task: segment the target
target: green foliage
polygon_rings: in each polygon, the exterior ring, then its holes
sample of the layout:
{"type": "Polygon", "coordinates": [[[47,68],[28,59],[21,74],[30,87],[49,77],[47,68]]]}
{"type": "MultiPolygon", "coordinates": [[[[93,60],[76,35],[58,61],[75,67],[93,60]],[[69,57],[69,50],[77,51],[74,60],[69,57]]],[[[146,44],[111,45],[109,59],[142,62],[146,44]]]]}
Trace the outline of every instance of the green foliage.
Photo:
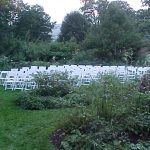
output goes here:
{"type": "MultiPolygon", "coordinates": [[[[70,124],[69,128],[65,134],[65,136],[62,142],[61,143],[61,148],[65,150],[70,149],[75,150],[79,149],[98,150],[108,149],[112,150],[119,149],[130,149],[136,147],[140,147],[144,149],[148,149],[149,145],[148,138],[146,137],[149,133],[149,128],[146,120],[150,118],[146,118],[142,120],[139,120],[141,124],[144,120],[144,123],[148,126],[144,127],[143,125],[143,129],[147,127],[148,131],[148,132],[141,132],[145,134],[141,135],[133,135],[128,131],[126,129],[127,126],[130,127],[129,125],[121,124],[119,125],[125,125],[125,127],[124,128],[120,127],[117,123],[113,122],[109,122],[96,118],[94,119],[96,120],[90,120],[90,121],[83,124],[83,122],[80,124],[75,124],[75,122],[74,121],[74,125],[70,124]],[[132,143],[135,139],[134,143],[137,139],[136,138],[140,138],[140,136],[145,136],[144,139],[142,140],[148,140],[144,143],[140,142],[136,143],[137,144],[132,143]],[[73,130],[70,130],[72,126],[73,130]]],[[[138,127],[137,123],[136,123],[132,120],[134,130],[137,126],[138,127]]],[[[132,121],[130,120],[125,120],[128,121],[132,121]]],[[[133,116],[132,119],[134,118],[133,116]]]]}
{"type": "Polygon", "coordinates": [[[144,75],[143,76],[140,81],[139,90],[142,92],[150,91],[150,73],[144,75]]]}
{"type": "Polygon", "coordinates": [[[128,147],[128,149],[133,150],[148,150],[150,147],[150,143],[148,142],[144,143],[146,142],[140,142],[142,143],[134,144],[130,144],[126,147],[128,147]]]}
{"type": "MultiPolygon", "coordinates": [[[[78,12],[72,12],[65,17],[61,27],[61,31],[58,42],[50,42],[51,38],[50,34],[55,24],[51,19],[49,15],[45,13],[42,7],[38,5],[31,6],[27,4],[24,4],[22,0],[5,0],[7,1],[2,0],[0,7],[0,54],[1,54],[7,57],[11,60],[13,60],[14,66],[15,62],[28,61],[32,62],[35,61],[40,61],[49,62],[55,64],[66,64],[70,63],[91,64],[104,64],[102,65],[111,64],[125,64],[128,60],[128,64],[134,64],[137,59],[139,47],[149,47],[149,13],[150,13],[149,9],[134,11],[126,1],[118,1],[108,2],[107,0],[83,1],[83,7],[81,8],[82,14],[78,12]],[[133,53],[128,59],[124,57],[131,48],[133,53]]],[[[148,5],[149,1],[143,1],[143,4],[148,5]]]]}
{"type": "Polygon", "coordinates": [[[59,40],[62,41],[67,41],[71,39],[72,37],[76,39],[77,42],[81,42],[85,37],[86,31],[87,33],[88,25],[83,15],[76,11],[74,12],[69,13],[71,14],[67,14],[63,22],[62,21],[61,32],[59,36],[59,40]]]}
{"type": "Polygon", "coordinates": [[[92,49],[96,48],[100,46],[99,39],[99,38],[98,34],[95,34],[95,33],[91,31],[91,32],[88,33],[82,43],[82,48],[86,50],[91,49],[92,49]]]}
{"type": "Polygon", "coordinates": [[[73,103],[78,104],[78,106],[82,106],[80,107],[90,105],[92,103],[90,95],[91,94],[87,95],[89,94],[85,91],[88,90],[88,87],[84,86],[86,87],[82,86],[81,86],[79,87],[74,88],[73,92],[65,96],[65,100],[66,99],[72,102],[73,103]]]}
{"type": "Polygon", "coordinates": [[[21,61],[22,59],[22,61],[26,59],[25,58],[26,45],[24,44],[27,44],[23,41],[14,37],[15,36],[8,36],[10,37],[6,38],[3,44],[4,45],[3,50],[4,48],[4,54],[15,62],[21,61]]]}
{"type": "Polygon", "coordinates": [[[126,123],[127,129],[128,131],[133,133],[137,135],[139,135],[144,139],[149,138],[150,134],[150,114],[149,112],[146,112],[142,113],[137,113],[136,116],[132,117],[134,116],[130,116],[126,119],[126,123]]]}
{"type": "MultiPolygon", "coordinates": [[[[16,102],[16,104],[20,107],[24,109],[33,110],[51,109],[62,108],[78,107],[82,107],[89,104],[86,100],[84,101],[83,97],[82,97],[78,94],[67,94],[66,96],[62,97],[43,96],[41,96],[37,95],[39,94],[41,95],[40,93],[36,93],[39,91],[33,92],[29,92],[23,91],[19,96],[16,102]]],[[[42,89],[44,93],[46,91],[42,89]]],[[[42,95],[44,95],[43,92],[42,95]]]]}
{"type": "Polygon", "coordinates": [[[36,83],[39,86],[37,87],[39,88],[35,89],[35,93],[41,96],[51,96],[60,97],[64,96],[72,91],[72,86],[74,83],[74,79],[70,77],[69,76],[68,72],[52,71],[49,73],[45,73],[47,72],[42,73],[40,72],[36,75],[34,75],[34,79],[36,83]]]}
{"type": "Polygon", "coordinates": [[[38,42],[33,42],[28,44],[27,46],[27,50],[25,56],[27,61],[28,60],[32,61],[34,60],[39,61],[43,61],[53,63],[59,62],[57,63],[65,64],[67,60],[71,59],[73,55],[76,51],[79,51],[79,47],[77,43],[73,41],[68,42],[64,43],[58,42],[54,41],[56,42],[47,43],[49,42],[42,42],[36,41],[38,42]],[[53,57],[55,57],[55,60],[53,60],[53,57]]]}
{"type": "Polygon", "coordinates": [[[33,97],[30,93],[26,92],[24,92],[21,94],[20,95],[16,103],[16,104],[22,108],[27,109],[32,109],[30,110],[35,109],[35,110],[38,109],[44,109],[45,108],[43,104],[43,101],[40,99],[33,97]]]}
{"type": "MultiPolygon", "coordinates": [[[[58,147],[65,150],[70,149],[74,150],[81,149],[98,150],[108,149],[112,150],[121,149],[133,149],[137,147],[135,146],[145,149],[149,148],[148,142],[150,138],[150,123],[149,104],[150,94],[142,94],[138,92],[138,88],[137,83],[126,83],[122,84],[116,77],[110,76],[103,76],[99,82],[93,83],[86,87],[80,87],[79,91],[84,93],[86,98],[91,100],[91,105],[86,107],[82,109],[78,109],[75,113],[71,114],[58,128],[63,129],[64,133],[60,143],[52,142],[58,147]],[[142,144],[143,141],[147,144],[142,144]]],[[[59,133],[57,137],[59,140],[59,133]]]]}
{"type": "Polygon", "coordinates": [[[71,78],[69,77],[67,72],[53,72],[53,70],[50,74],[44,73],[38,73],[38,74],[33,77],[35,77],[35,81],[38,86],[39,87],[35,89],[30,92],[23,92],[19,97],[16,104],[25,109],[32,109],[30,110],[39,109],[43,109],[60,108],[67,107],[82,106],[89,105],[91,102],[87,100],[84,94],[79,92],[81,90],[75,90],[73,89],[73,85],[76,84],[76,80],[73,78],[71,78]]]}
{"type": "MultiPolygon", "coordinates": [[[[148,19],[146,20],[144,20],[140,22],[138,26],[139,26],[139,28],[140,32],[144,34],[145,36],[145,37],[150,35],[150,20],[148,19]]],[[[149,13],[149,15],[150,15],[150,14],[149,13]]]]}
{"type": "Polygon", "coordinates": [[[0,70],[4,70],[9,67],[9,64],[10,60],[6,57],[5,56],[1,56],[0,59],[0,70]]]}
{"type": "Polygon", "coordinates": [[[50,96],[49,97],[41,96],[33,95],[36,93],[32,94],[34,93],[24,92],[22,92],[18,98],[16,102],[17,105],[24,109],[33,110],[51,109],[62,108],[69,107],[73,107],[75,103],[72,103],[64,98],[56,97],[58,98],[50,96]]]}
{"type": "Polygon", "coordinates": [[[149,6],[150,8],[150,0],[141,0],[144,7],[145,6],[149,6]]]}
{"type": "Polygon", "coordinates": [[[15,31],[16,35],[24,39],[27,37],[29,40],[33,41],[38,39],[41,40],[50,40],[51,38],[50,34],[48,33],[52,32],[52,30],[54,26],[55,23],[50,21],[50,16],[44,12],[44,10],[41,6],[37,5],[32,5],[34,6],[25,6],[24,9],[19,12],[17,21],[15,25],[15,31]]]}
{"type": "Polygon", "coordinates": [[[94,88],[92,89],[98,89],[93,93],[95,93],[94,98],[93,104],[94,106],[93,111],[100,117],[102,117],[106,119],[106,120],[110,120],[113,118],[114,118],[119,115],[125,115],[125,114],[130,112],[132,110],[130,110],[133,105],[132,101],[138,97],[138,89],[135,85],[131,83],[127,83],[123,84],[115,77],[109,76],[103,76],[105,77],[101,78],[99,83],[94,83],[94,88]],[[130,91],[127,89],[131,89],[130,91]]]}
{"type": "Polygon", "coordinates": [[[124,52],[124,49],[133,48],[139,48],[136,46],[140,46],[137,44],[140,43],[140,37],[136,31],[134,31],[132,23],[133,22],[129,20],[129,18],[124,11],[117,7],[116,5],[110,4],[104,17],[101,24],[101,34],[102,45],[103,49],[109,50],[109,51],[114,58],[116,58],[121,57],[123,52],[124,52]],[[137,39],[136,41],[135,43],[135,39],[137,39]]]}
{"type": "Polygon", "coordinates": [[[24,149],[31,150],[35,149],[38,150],[56,150],[54,146],[49,142],[48,138],[51,133],[55,130],[58,123],[62,120],[64,120],[64,117],[68,115],[73,110],[69,109],[56,109],[50,110],[32,111],[24,110],[15,105],[15,102],[19,95],[20,95],[20,91],[18,91],[4,90],[1,86],[0,89],[0,140],[0,149],[6,150],[4,149],[26,150],[24,149]]]}
{"type": "Polygon", "coordinates": [[[74,64],[84,64],[87,65],[85,64],[90,65],[88,64],[92,65],[97,64],[101,64],[102,62],[97,56],[98,52],[99,54],[99,49],[90,49],[85,51],[83,50],[78,52],[74,54],[72,59],[70,61],[74,64]],[[84,58],[86,59],[83,59],[84,58]]]}
{"type": "Polygon", "coordinates": [[[19,5],[20,6],[24,3],[20,0],[16,0],[15,2],[12,0],[1,0],[0,3],[0,17],[1,15],[0,20],[0,35],[4,35],[9,34],[10,30],[11,31],[12,28],[13,30],[13,24],[16,20],[16,17],[18,13],[19,8],[20,9],[19,5]]]}
{"type": "Polygon", "coordinates": [[[83,42],[83,47],[86,49],[96,48],[100,51],[97,55],[99,59],[107,60],[110,63],[115,60],[115,61],[119,62],[120,60],[123,61],[124,53],[129,50],[127,49],[131,49],[133,50],[133,54],[131,60],[135,60],[137,54],[137,50],[141,47],[141,36],[138,32],[135,27],[136,25],[135,15],[135,11],[131,8],[127,2],[121,1],[117,1],[109,2],[106,0],[99,0],[95,1],[89,1],[85,2],[83,7],[81,9],[84,13],[87,18],[92,21],[91,27],[84,41],[83,42]]]}

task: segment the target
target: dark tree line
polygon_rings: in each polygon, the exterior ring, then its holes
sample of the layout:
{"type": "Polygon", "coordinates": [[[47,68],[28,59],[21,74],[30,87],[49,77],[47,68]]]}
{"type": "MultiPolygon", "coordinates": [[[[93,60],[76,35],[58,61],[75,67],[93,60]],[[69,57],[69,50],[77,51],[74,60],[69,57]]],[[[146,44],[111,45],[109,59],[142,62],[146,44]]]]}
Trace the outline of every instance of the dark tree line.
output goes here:
{"type": "MultiPolygon", "coordinates": [[[[80,43],[81,49],[88,50],[88,49],[92,50],[95,55],[101,59],[109,61],[120,61],[132,63],[133,60],[136,60],[138,52],[140,48],[148,45],[144,45],[145,39],[149,39],[150,33],[150,13],[149,9],[143,9],[136,11],[131,8],[129,4],[125,1],[119,1],[121,0],[109,2],[108,0],[83,0],[83,7],[81,7],[80,12],[73,12],[67,15],[64,20],[61,29],[60,40],[68,41],[73,37],[80,43]],[[86,22],[86,27],[84,26],[86,22]],[[82,35],[84,31],[84,36],[82,35]]],[[[149,6],[149,0],[144,0],[141,4],[149,6]]],[[[88,51],[87,54],[88,56],[88,51]]]]}
{"type": "MultiPolygon", "coordinates": [[[[53,28],[55,24],[55,22],[51,22],[51,17],[47,14],[45,13],[43,8],[39,5],[35,5],[31,6],[27,4],[24,4],[22,0],[1,0],[0,3],[0,52],[0,56],[3,58],[5,55],[8,59],[12,59],[13,61],[32,60],[33,56],[31,56],[32,54],[33,48],[31,51],[30,47],[31,43],[33,43],[41,41],[45,42],[47,41],[51,41],[51,33],[53,28]]],[[[34,43],[33,46],[34,48],[34,43]]]]}
{"type": "Polygon", "coordinates": [[[54,22],[51,22],[50,17],[49,15],[45,13],[43,8],[41,6],[37,5],[31,6],[27,4],[24,4],[22,0],[10,0],[6,1],[2,1],[0,7],[0,25],[1,33],[5,34],[10,33],[10,31],[17,37],[24,38],[28,36],[29,39],[31,40],[35,40],[39,39],[42,40],[46,40],[51,39],[51,35],[48,33],[51,33],[54,26],[54,22]]]}
{"type": "Polygon", "coordinates": [[[73,63],[96,64],[115,64],[124,63],[132,64],[137,62],[139,50],[144,47],[150,47],[150,17],[149,0],[142,0],[140,4],[147,8],[136,11],[130,7],[130,5],[125,1],[115,0],[117,1],[99,0],[82,0],[83,4],[79,11],[72,12],[66,15],[61,26],[61,30],[58,41],[52,41],[51,32],[56,22],[51,22],[51,17],[45,13],[43,8],[38,5],[31,6],[27,4],[24,4],[22,0],[0,0],[0,54],[3,59],[6,57],[10,60],[15,61],[51,61],[55,57],[57,62],[66,63],[73,63]]]}

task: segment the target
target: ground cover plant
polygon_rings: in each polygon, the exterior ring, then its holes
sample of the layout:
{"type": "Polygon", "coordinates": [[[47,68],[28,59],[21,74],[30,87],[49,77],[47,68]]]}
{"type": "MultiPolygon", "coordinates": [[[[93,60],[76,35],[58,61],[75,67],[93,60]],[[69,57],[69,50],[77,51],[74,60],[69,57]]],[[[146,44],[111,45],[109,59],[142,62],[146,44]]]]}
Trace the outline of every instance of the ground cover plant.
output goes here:
{"type": "Polygon", "coordinates": [[[51,136],[51,142],[55,145],[57,149],[72,150],[76,150],[80,149],[85,150],[103,150],[105,149],[110,150],[114,150],[118,149],[122,150],[126,149],[127,150],[148,150],[150,147],[150,93],[140,93],[139,90],[138,83],[132,82],[122,84],[117,78],[110,76],[104,76],[99,82],[90,84],[84,92],[88,95],[92,95],[86,98],[91,98],[92,104],[86,107],[78,109],[76,112],[71,114],[70,117],[66,118],[64,122],[60,123],[59,127],[51,136]]]}
{"type": "Polygon", "coordinates": [[[35,149],[39,150],[56,149],[71,149],[75,150],[79,149],[94,150],[105,149],[112,150],[119,149],[140,150],[138,149],[148,150],[150,145],[150,95],[148,92],[144,93],[139,93],[139,88],[136,83],[128,83],[122,84],[116,77],[106,76],[98,82],[94,82],[88,86],[82,86],[75,89],[75,93],[69,93],[69,98],[71,97],[72,101],[79,99],[78,107],[67,109],[39,110],[34,111],[21,109],[15,105],[16,100],[20,94],[18,92],[0,89],[0,129],[1,127],[0,136],[0,149],[15,149],[19,150],[26,149],[35,149]],[[87,103],[87,106],[80,102],[83,101],[87,103]]]}
{"type": "Polygon", "coordinates": [[[81,93],[79,89],[76,87],[75,86],[77,83],[77,79],[68,76],[70,75],[66,72],[54,71],[49,72],[51,73],[38,73],[38,74],[34,76],[35,81],[38,86],[37,88],[29,91],[22,91],[16,102],[18,106],[22,107],[21,108],[33,110],[42,109],[50,109],[66,107],[75,107],[84,105],[88,105],[90,102],[85,98],[86,96],[83,92],[81,93]]]}
{"type": "Polygon", "coordinates": [[[0,86],[0,149],[3,150],[10,150],[8,149],[17,150],[55,150],[54,146],[53,145],[49,143],[49,133],[50,133],[55,130],[56,127],[58,123],[61,119],[64,119],[64,116],[71,112],[73,110],[68,109],[50,110],[34,111],[30,111],[21,109],[14,104],[16,100],[19,95],[19,91],[16,92],[8,90],[6,91],[2,88],[0,86]]]}

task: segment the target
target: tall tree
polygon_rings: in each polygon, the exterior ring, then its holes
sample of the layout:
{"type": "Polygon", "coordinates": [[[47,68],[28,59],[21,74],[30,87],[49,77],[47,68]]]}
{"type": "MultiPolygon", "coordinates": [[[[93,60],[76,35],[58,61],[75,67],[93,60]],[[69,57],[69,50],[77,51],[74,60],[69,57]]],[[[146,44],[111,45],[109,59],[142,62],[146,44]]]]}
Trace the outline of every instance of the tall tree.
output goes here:
{"type": "Polygon", "coordinates": [[[143,5],[143,6],[147,6],[150,7],[150,0],[141,0],[141,1],[143,5]]]}
{"type": "MultiPolygon", "coordinates": [[[[120,1],[117,1],[109,2],[106,0],[97,0],[95,9],[97,13],[97,26],[92,27],[92,32],[90,32],[94,35],[89,37],[96,37],[96,41],[95,45],[97,45],[99,49],[99,57],[104,56],[111,60],[112,59],[120,59],[128,49],[132,49],[134,54],[136,54],[136,52],[140,45],[140,36],[136,30],[135,22],[134,17],[135,19],[135,13],[128,3],[120,1]]],[[[90,47],[92,47],[91,44],[90,47]]],[[[90,40],[85,40],[88,41],[90,40]]]]}
{"type": "Polygon", "coordinates": [[[71,14],[67,14],[62,23],[61,30],[61,32],[59,36],[59,40],[62,41],[69,41],[72,37],[76,39],[78,41],[76,42],[81,42],[85,37],[88,27],[87,21],[86,21],[85,17],[81,14],[78,12],[76,11],[74,12],[69,13],[71,14]]]}
{"type": "Polygon", "coordinates": [[[115,1],[113,1],[110,3],[115,5],[119,8],[125,12],[128,17],[135,18],[135,10],[132,9],[134,8],[131,8],[129,4],[128,5],[127,1],[117,0],[115,1]]]}
{"type": "Polygon", "coordinates": [[[81,0],[82,4],[83,2],[83,7],[80,8],[87,20],[92,24],[96,24],[97,23],[96,20],[97,22],[96,17],[97,17],[96,14],[96,6],[95,8],[96,4],[95,0],[81,0]]]}
{"type": "Polygon", "coordinates": [[[6,44],[5,40],[6,42],[10,37],[13,32],[12,33],[13,29],[13,25],[16,20],[17,16],[17,7],[18,3],[21,3],[21,1],[6,0],[2,0],[1,2],[0,0],[0,44],[1,42],[0,47],[0,53],[4,52],[6,52],[4,51],[9,49],[5,49],[6,44]]]}
{"type": "Polygon", "coordinates": [[[150,11],[147,10],[149,9],[141,9],[137,11],[136,14],[136,19],[141,20],[139,21],[144,20],[149,20],[150,18],[150,11]]]}
{"type": "Polygon", "coordinates": [[[136,48],[137,45],[135,43],[135,39],[138,40],[138,36],[134,30],[133,26],[125,11],[117,5],[112,2],[113,3],[110,3],[106,13],[104,16],[104,20],[101,23],[100,27],[101,31],[100,34],[102,42],[102,47],[110,52],[111,52],[111,54],[115,59],[120,57],[124,52],[124,50],[131,48],[136,48]]]}
{"type": "Polygon", "coordinates": [[[139,30],[139,31],[143,36],[143,40],[142,40],[143,42],[143,46],[148,47],[150,47],[150,0],[142,0],[143,7],[144,6],[148,6],[148,8],[146,9],[141,9],[136,12],[136,17],[139,30]]]}
{"type": "Polygon", "coordinates": [[[44,12],[44,10],[41,6],[37,5],[30,6],[26,5],[26,6],[23,10],[22,9],[18,15],[18,19],[15,25],[16,25],[15,31],[17,36],[24,38],[28,37],[30,41],[31,40],[35,40],[39,39],[42,40],[46,40],[51,39],[51,37],[50,33],[51,33],[55,23],[50,21],[50,16],[44,12]]]}

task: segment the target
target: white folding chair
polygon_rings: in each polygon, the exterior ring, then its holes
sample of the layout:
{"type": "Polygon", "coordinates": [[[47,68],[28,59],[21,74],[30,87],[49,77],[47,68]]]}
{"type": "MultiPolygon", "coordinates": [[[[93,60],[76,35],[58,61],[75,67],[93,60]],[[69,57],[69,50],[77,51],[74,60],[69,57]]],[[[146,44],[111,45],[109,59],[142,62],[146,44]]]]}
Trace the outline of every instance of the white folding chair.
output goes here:
{"type": "Polygon", "coordinates": [[[0,85],[3,85],[4,87],[4,83],[6,79],[7,75],[9,72],[10,71],[1,71],[0,78],[0,85]]]}
{"type": "Polygon", "coordinates": [[[16,77],[14,73],[14,75],[12,74],[8,76],[7,76],[5,81],[4,82],[5,91],[7,89],[15,90],[14,89],[16,85],[15,86],[16,82],[16,77]]]}
{"type": "Polygon", "coordinates": [[[132,81],[132,80],[136,79],[137,75],[137,67],[132,66],[128,66],[127,68],[126,66],[127,75],[127,79],[128,81],[132,81]]]}
{"type": "Polygon", "coordinates": [[[116,72],[116,76],[120,79],[123,84],[127,78],[127,76],[126,67],[124,66],[117,66],[116,72]]]}

